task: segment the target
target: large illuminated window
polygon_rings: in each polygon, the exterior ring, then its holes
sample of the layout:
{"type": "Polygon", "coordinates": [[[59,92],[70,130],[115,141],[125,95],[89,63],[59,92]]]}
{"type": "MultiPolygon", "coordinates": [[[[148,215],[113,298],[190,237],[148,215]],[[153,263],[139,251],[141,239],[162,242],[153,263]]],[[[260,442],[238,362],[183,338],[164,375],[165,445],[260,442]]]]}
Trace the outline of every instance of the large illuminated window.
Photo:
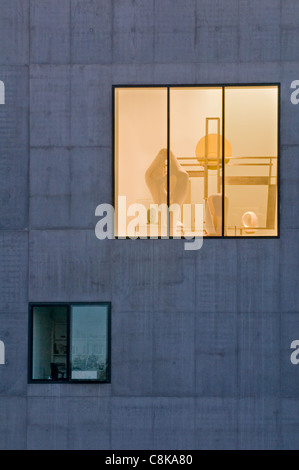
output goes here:
{"type": "Polygon", "coordinates": [[[135,237],[186,235],[212,236],[217,237],[234,236],[278,236],[278,137],[279,85],[239,86],[168,87],[114,87],[115,121],[114,149],[115,157],[115,236],[120,237],[135,237]],[[203,208],[203,223],[198,233],[193,207],[200,204],[203,208]],[[136,225],[136,212],[142,205],[144,217],[139,216],[136,225]],[[172,206],[180,209],[175,218],[172,206]],[[184,214],[184,207],[191,207],[184,214]]]}

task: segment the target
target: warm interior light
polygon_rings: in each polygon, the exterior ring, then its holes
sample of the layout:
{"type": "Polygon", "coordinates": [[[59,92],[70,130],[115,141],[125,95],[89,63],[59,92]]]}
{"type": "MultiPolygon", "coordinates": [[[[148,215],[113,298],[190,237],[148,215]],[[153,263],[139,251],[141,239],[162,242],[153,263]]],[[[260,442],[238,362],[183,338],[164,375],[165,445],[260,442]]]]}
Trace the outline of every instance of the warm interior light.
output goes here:
{"type": "MultiPolygon", "coordinates": [[[[145,205],[146,215],[143,222],[144,235],[148,236],[148,226],[162,223],[155,211],[150,211],[151,204],[165,204],[174,202],[180,204],[204,204],[204,235],[222,235],[222,207],[225,206],[224,235],[245,235],[247,215],[243,224],[243,213],[255,214],[250,221],[259,220],[255,227],[257,235],[277,235],[277,176],[278,88],[274,86],[240,87],[224,87],[225,99],[224,125],[225,133],[224,159],[225,163],[225,203],[221,202],[223,198],[222,148],[223,142],[222,102],[222,87],[169,87],[169,116],[168,111],[168,88],[116,88],[115,101],[115,191],[116,213],[116,236],[127,236],[125,225],[121,232],[117,225],[118,208],[117,204],[118,196],[126,196],[127,206],[135,203],[145,205]],[[167,158],[168,153],[170,158],[168,177],[167,158]],[[168,136],[170,148],[167,150],[168,136]],[[170,186],[167,194],[168,181],[170,186]]],[[[194,222],[192,214],[188,220],[179,220],[183,233],[192,232],[194,222]]],[[[130,220],[128,216],[127,227],[130,220]]]]}

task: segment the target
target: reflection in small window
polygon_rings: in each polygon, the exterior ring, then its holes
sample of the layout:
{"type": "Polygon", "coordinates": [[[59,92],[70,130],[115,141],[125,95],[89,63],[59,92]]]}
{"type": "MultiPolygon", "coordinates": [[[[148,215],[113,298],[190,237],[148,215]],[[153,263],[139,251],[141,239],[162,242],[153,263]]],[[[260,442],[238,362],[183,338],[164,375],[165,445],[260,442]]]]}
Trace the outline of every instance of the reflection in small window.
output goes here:
{"type": "Polygon", "coordinates": [[[107,329],[107,310],[106,306],[72,306],[71,311],[71,336],[72,340],[71,353],[71,378],[77,380],[106,380],[108,371],[108,352],[107,329]]]}
{"type": "Polygon", "coordinates": [[[109,340],[110,308],[110,303],[93,304],[32,305],[30,318],[32,335],[30,371],[30,380],[63,382],[72,381],[86,381],[109,382],[110,378],[109,340]]]}

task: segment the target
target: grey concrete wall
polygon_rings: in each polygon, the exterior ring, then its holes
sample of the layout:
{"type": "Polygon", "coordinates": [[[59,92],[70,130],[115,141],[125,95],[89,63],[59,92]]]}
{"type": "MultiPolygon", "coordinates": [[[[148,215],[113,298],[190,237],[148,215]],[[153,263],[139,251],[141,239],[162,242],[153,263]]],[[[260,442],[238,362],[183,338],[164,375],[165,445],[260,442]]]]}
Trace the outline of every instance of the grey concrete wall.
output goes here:
{"type": "Polygon", "coordinates": [[[299,107],[290,104],[290,82],[299,78],[299,1],[293,0],[0,0],[0,79],[6,84],[6,103],[0,110],[0,336],[6,345],[7,366],[0,366],[0,449],[297,449],[299,438],[299,369],[290,362],[290,342],[299,338],[299,246],[298,242],[299,226],[299,107]],[[99,242],[95,236],[95,207],[102,202],[112,202],[112,84],[194,83],[281,82],[281,238],[277,240],[206,240],[199,252],[184,252],[182,240],[114,241],[99,242]],[[112,383],[104,385],[27,385],[28,301],[86,301],[112,301],[112,383]]]}

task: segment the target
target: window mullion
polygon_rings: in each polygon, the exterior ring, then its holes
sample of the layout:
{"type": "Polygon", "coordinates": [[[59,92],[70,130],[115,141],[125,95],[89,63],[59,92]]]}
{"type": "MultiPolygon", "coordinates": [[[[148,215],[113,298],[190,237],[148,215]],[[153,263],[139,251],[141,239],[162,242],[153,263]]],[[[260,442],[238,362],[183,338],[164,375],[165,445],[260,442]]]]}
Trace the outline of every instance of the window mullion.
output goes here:
{"type": "Polygon", "coordinates": [[[67,377],[68,381],[71,381],[71,304],[68,305],[67,316],[67,377]]]}
{"type": "Polygon", "coordinates": [[[170,213],[169,209],[170,203],[170,88],[168,85],[167,90],[167,225],[168,223],[167,232],[167,237],[169,237],[170,233],[170,213]]]}
{"type": "Polygon", "coordinates": [[[222,90],[222,237],[224,237],[225,223],[225,88],[223,85],[222,90]]]}

